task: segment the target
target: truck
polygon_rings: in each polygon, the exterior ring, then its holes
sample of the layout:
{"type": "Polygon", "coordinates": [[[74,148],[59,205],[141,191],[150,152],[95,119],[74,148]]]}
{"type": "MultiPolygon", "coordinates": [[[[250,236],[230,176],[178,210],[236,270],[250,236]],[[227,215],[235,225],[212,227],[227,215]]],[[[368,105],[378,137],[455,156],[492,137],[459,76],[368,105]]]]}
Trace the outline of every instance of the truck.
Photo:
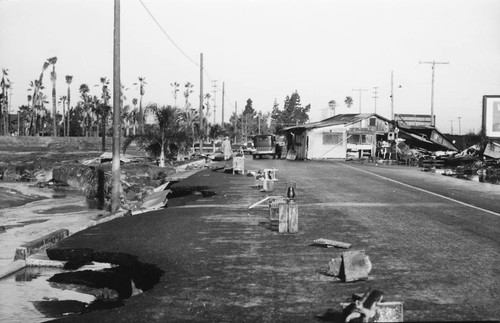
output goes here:
{"type": "Polygon", "coordinates": [[[253,159],[256,159],[258,157],[263,158],[261,157],[267,155],[273,157],[273,160],[276,156],[275,148],[276,144],[276,139],[275,135],[267,134],[265,135],[255,135],[253,138],[254,149],[255,149],[252,153],[253,159]]]}

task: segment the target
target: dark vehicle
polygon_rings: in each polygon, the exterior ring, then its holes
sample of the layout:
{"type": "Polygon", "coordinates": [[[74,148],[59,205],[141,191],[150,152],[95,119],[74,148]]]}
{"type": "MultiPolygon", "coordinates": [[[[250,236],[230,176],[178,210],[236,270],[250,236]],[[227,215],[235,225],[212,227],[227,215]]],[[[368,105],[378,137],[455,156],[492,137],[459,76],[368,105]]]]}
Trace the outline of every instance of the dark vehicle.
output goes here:
{"type": "Polygon", "coordinates": [[[274,159],[276,156],[275,148],[276,142],[276,137],[273,135],[257,135],[253,137],[253,139],[254,147],[255,151],[253,151],[253,159],[256,159],[258,155],[261,158],[266,155],[272,156],[274,159]]]}

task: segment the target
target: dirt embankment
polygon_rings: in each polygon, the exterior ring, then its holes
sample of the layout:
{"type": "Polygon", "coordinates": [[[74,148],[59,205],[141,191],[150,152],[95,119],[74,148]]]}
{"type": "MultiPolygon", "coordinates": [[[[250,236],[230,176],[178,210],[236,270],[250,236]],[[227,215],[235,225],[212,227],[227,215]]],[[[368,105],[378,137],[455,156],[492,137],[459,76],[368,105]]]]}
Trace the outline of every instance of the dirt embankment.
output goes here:
{"type": "MultiPolygon", "coordinates": [[[[0,136],[0,180],[7,181],[24,181],[36,183],[49,183],[63,189],[75,189],[81,191],[89,199],[97,198],[97,194],[103,194],[105,199],[109,195],[110,187],[108,183],[111,173],[111,163],[107,161],[101,163],[97,160],[91,163],[86,163],[102,155],[102,138],[94,137],[14,137],[0,136]]],[[[123,164],[121,168],[123,189],[122,200],[125,206],[140,202],[154,188],[162,184],[167,176],[175,171],[173,165],[163,168],[158,167],[153,159],[147,157],[144,151],[132,144],[127,150],[127,155],[142,157],[138,162],[123,164]]],[[[110,151],[112,147],[112,138],[106,138],[106,150],[110,151]]]]}

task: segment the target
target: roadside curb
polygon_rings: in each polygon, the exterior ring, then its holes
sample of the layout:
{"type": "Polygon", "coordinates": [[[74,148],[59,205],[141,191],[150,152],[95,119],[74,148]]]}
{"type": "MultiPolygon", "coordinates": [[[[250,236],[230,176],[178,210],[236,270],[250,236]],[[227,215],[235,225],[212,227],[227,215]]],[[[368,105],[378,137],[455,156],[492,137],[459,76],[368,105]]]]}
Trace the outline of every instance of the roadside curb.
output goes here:
{"type": "MultiPolygon", "coordinates": [[[[60,229],[39,238],[23,244],[16,249],[13,262],[5,266],[0,267],[0,279],[1,279],[25,267],[30,266],[57,267],[63,267],[65,262],[51,260],[44,257],[44,255],[40,255],[40,252],[54,245],[70,236],[69,230],[65,229],[60,229]]],[[[101,218],[97,220],[93,220],[87,225],[82,228],[81,230],[122,217],[132,215],[131,210],[121,210],[116,213],[101,218]]]]}
{"type": "Polygon", "coordinates": [[[39,251],[47,248],[53,245],[69,236],[69,229],[60,229],[56,231],[48,234],[42,237],[23,244],[17,248],[15,252],[14,261],[19,260],[24,260],[31,255],[39,251]]]}

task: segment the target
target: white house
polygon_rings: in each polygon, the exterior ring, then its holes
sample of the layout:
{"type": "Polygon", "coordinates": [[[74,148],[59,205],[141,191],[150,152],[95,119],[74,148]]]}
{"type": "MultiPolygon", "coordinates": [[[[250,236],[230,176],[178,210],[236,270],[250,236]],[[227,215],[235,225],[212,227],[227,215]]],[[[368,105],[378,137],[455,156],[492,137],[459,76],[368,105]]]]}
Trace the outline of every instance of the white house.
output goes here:
{"type": "Polygon", "coordinates": [[[375,156],[378,141],[387,140],[387,136],[393,129],[393,124],[387,119],[374,113],[368,113],[364,114],[340,114],[318,122],[284,128],[287,139],[287,148],[296,152],[297,159],[344,159],[350,156],[354,157],[375,156]]]}

